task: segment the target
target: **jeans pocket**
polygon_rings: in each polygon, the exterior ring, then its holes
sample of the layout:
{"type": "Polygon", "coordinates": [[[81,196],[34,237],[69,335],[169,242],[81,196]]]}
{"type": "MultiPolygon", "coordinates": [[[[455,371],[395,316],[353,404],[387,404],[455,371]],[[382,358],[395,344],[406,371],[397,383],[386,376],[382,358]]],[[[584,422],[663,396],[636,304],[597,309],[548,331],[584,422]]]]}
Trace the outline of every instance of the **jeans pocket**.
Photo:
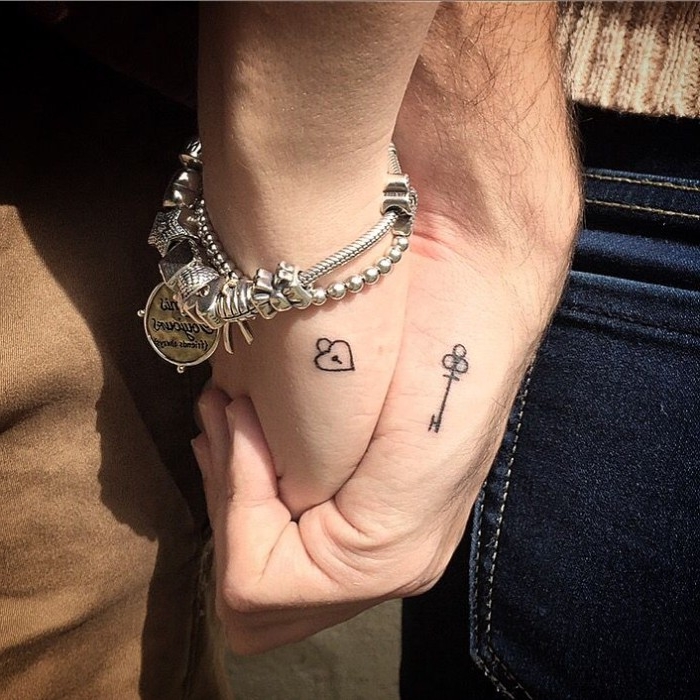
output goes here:
{"type": "Polygon", "coordinates": [[[570,286],[513,410],[506,437],[474,510],[470,570],[470,655],[503,694],[513,698],[553,699],[574,698],[700,698],[700,639],[696,633],[700,610],[700,451],[697,426],[700,413],[700,293],[689,289],[577,271],[572,273],[570,286]]]}

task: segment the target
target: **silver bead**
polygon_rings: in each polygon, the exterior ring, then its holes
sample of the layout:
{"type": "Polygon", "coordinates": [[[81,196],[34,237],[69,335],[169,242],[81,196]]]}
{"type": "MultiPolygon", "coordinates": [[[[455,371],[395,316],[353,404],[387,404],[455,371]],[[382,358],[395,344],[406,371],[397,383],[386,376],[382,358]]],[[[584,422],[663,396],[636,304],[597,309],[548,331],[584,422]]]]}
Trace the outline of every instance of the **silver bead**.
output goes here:
{"type": "Polygon", "coordinates": [[[222,265],[226,262],[226,258],[220,253],[216,253],[214,257],[214,262],[215,262],[220,265],[222,265]]]}
{"type": "Polygon", "coordinates": [[[322,288],[314,288],[312,294],[312,304],[319,306],[326,302],[327,298],[326,290],[322,288]]]}
{"type": "Polygon", "coordinates": [[[335,300],[339,300],[343,298],[346,294],[347,288],[343,282],[335,282],[327,287],[327,295],[331,298],[335,300]]]}
{"type": "Polygon", "coordinates": [[[393,246],[387,251],[386,255],[392,263],[397,263],[401,260],[402,256],[402,252],[398,246],[393,246]]]}
{"type": "Polygon", "coordinates": [[[293,307],[300,309],[306,309],[312,302],[311,291],[301,283],[300,276],[300,271],[298,267],[282,261],[277,266],[273,280],[273,285],[293,307]]]}
{"type": "Polygon", "coordinates": [[[380,276],[380,272],[377,266],[371,266],[366,269],[363,273],[363,278],[366,284],[371,285],[377,282],[380,276]]]}
{"type": "Polygon", "coordinates": [[[204,307],[209,307],[216,297],[215,289],[222,279],[214,269],[207,266],[195,263],[182,269],[175,277],[175,287],[180,299],[182,309],[187,311],[204,303],[204,307]],[[196,295],[203,287],[208,287],[207,292],[201,298],[196,295]],[[202,300],[207,300],[205,304],[202,300]]]}
{"type": "Polygon", "coordinates": [[[348,290],[353,293],[358,293],[363,289],[365,282],[363,276],[358,274],[354,274],[346,280],[345,285],[348,290]]]}
{"type": "Polygon", "coordinates": [[[184,208],[179,210],[177,219],[179,224],[186,229],[192,232],[192,233],[196,233],[198,229],[198,221],[196,216],[188,209],[184,208]]]}
{"type": "Polygon", "coordinates": [[[192,238],[192,232],[180,222],[179,210],[169,209],[157,213],[148,239],[148,243],[156,247],[162,256],[166,255],[170,249],[180,242],[192,238]]]}
{"type": "Polygon", "coordinates": [[[391,209],[395,209],[409,216],[412,214],[412,206],[411,191],[408,176],[404,174],[388,173],[384,192],[384,196],[381,208],[381,213],[384,214],[391,209]]]}
{"type": "Polygon", "coordinates": [[[200,169],[202,166],[202,147],[199,138],[195,137],[188,142],[183,151],[179,156],[180,161],[185,165],[194,168],[200,169]]]}
{"type": "Polygon", "coordinates": [[[250,299],[250,304],[263,318],[268,319],[273,317],[277,314],[277,310],[271,304],[270,297],[274,293],[273,280],[273,273],[260,267],[256,273],[252,281],[248,286],[250,299]]]}
{"type": "Polygon", "coordinates": [[[412,216],[401,215],[398,218],[393,227],[395,232],[405,237],[409,237],[413,231],[413,222],[414,220],[412,216]]]}
{"type": "Polygon", "coordinates": [[[203,262],[198,254],[198,250],[194,244],[187,240],[183,240],[178,242],[167,250],[164,254],[158,265],[163,281],[169,286],[174,286],[177,278],[183,270],[189,267],[202,265],[203,262]]]}
{"type": "Polygon", "coordinates": [[[386,275],[391,271],[392,265],[392,261],[388,257],[384,257],[377,260],[376,266],[379,271],[381,275],[386,275]]]}
{"type": "Polygon", "coordinates": [[[395,236],[393,240],[393,245],[403,252],[407,250],[409,246],[409,241],[408,237],[404,236],[395,236]]]}
{"type": "Polygon", "coordinates": [[[281,290],[274,289],[269,298],[269,303],[276,312],[280,312],[288,310],[292,308],[291,302],[284,294],[281,290]]]}
{"type": "Polygon", "coordinates": [[[202,176],[200,171],[186,168],[177,173],[173,178],[164,196],[163,203],[163,207],[193,207],[201,194],[202,190],[202,176]]]}

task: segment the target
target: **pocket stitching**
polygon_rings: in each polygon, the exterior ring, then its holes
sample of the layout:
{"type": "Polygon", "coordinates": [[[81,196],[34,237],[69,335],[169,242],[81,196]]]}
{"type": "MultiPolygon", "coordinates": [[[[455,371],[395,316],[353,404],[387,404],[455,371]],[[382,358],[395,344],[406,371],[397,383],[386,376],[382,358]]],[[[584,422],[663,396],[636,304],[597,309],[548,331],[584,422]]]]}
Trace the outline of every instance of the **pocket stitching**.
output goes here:
{"type": "MultiPolygon", "coordinates": [[[[500,537],[511,480],[513,464],[516,458],[521,429],[533,372],[531,365],[526,376],[521,398],[521,406],[518,414],[510,456],[508,461],[504,487],[499,511],[491,558],[491,564],[487,583],[485,645],[492,659],[528,700],[533,700],[531,695],[507,668],[505,664],[494,651],[491,641],[493,602],[493,589],[500,537]]],[[[498,688],[509,697],[514,697],[486,666],[482,659],[478,659],[480,668],[498,688]]],[[[477,554],[475,563],[477,572],[479,571],[481,546],[481,516],[483,509],[483,503],[479,516],[479,528],[477,534],[477,554]]],[[[478,583],[475,583],[474,591],[475,599],[478,592],[478,583]]]]}
{"type": "Polygon", "coordinates": [[[629,184],[663,188],[694,192],[700,192],[700,187],[688,185],[678,185],[674,183],[660,180],[656,181],[648,178],[642,178],[638,179],[627,177],[622,177],[597,174],[599,173],[586,172],[584,176],[588,179],[617,182],[629,184]]]}
{"type": "MultiPolygon", "coordinates": [[[[489,642],[487,642],[487,647],[494,661],[496,662],[500,669],[525,697],[530,700],[534,700],[528,692],[512,673],[504,662],[499,657],[489,642]]],[[[508,694],[512,697],[512,694],[508,694]]]]}
{"type": "MultiPolygon", "coordinates": [[[[477,572],[474,578],[472,592],[472,597],[474,601],[478,601],[478,596],[480,573],[481,553],[482,519],[484,500],[482,492],[476,505],[476,510],[474,515],[475,523],[478,523],[475,562],[475,571],[477,572]]],[[[474,654],[473,659],[476,664],[491,682],[495,685],[499,692],[512,699],[513,695],[506,688],[490,670],[480,656],[474,654]]],[[[475,603],[472,613],[472,628],[475,632],[479,629],[477,605],[475,603]]],[[[495,654],[487,642],[488,651],[493,655],[495,654]]]]}
{"type": "Polygon", "coordinates": [[[680,329],[666,325],[654,324],[634,315],[616,314],[611,313],[602,309],[580,304],[565,303],[559,308],[566,310],[582,313],[586,313],[604,317],[613,320],[617,320],[652,329],[673,333],[695,337],[700,337],[700,332],[696,332],[688,329],[680,329]]]}
{"type": "Polygon", "coordinates": [[[700,220],[700,214],[696,214],[662,209],[651,207],[636,205],[632,205],[620,202],[585,198],[586,203],[595,205],[626,209],[635,211],[639,211],[679,217],[688,218],[695,220],[700,220]]]}
{"type": "Polygon", "coordinates": [[[511,480],[513,466],[517,452],[520,435],[532,374],[532,367],[527,375],[522,397],[522,403],[518,415],[516,427],[514,433],[514,440],[506,471],[505,484],[501,501],[494,541],[493,552],[491,558],[491,566],[488,581],[488,587],[486,605],[487,611],[486,626],[485,630],[487,641],[490,645],[493,591],[493,586],[496,566],[499,549],[499,543],[511,480]]]}

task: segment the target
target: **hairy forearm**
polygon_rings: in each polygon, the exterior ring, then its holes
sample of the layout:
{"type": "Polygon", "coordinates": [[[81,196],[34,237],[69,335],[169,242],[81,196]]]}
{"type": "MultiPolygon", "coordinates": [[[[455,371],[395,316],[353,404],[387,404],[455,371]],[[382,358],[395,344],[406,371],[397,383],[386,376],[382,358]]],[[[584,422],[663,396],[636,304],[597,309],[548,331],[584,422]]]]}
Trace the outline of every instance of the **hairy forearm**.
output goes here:
{"type": "MultiPolygon", "coordinates": [[[[212,220],[227,251],[249,276],[258,266],[273,270],[282,259],[304,269],[349,243],[377,223],[387,168],[387,148],[408,79],[434,11],[430,3],[375,4],[371,3],[222,3],[202,6],[199,110],[205,162],[205,193],[212,220]]],[[[407,279],[404,263],[387,280],[355,297],[314,310],[291,311],[272,320],[253,323],[256,339],[251,347],[240,346],[234,358],[218,355],[214,364],[214,380],[231,395],[250,394],[274,456],[282,493],[295,513],[330,497],[350,475],[369,443],[394,369],[401,334],[407,279]],[[355,371],[326,373],[315,364],[321,339],[347,342],[353,355],[355,371]]],[[[362,270],[384,252],[385,244],[318,283],[322,286],[362,270]]]]}
{"type": "MultiPolygon", "coordinates": [[[[405,154],[405,165],[414,172],[414,182],[422,190],[422,214],[437,217],[427,228],[434,228],[439,241],[452,243],[451,233],[468,240],[459,249],[475,256],[474,264],[507,264],[509,260],[526,262],[533,254],[549,256],[554,267],[564,268],[579,215],[581,198],[577,157],[563,84],[555,30],[557,10],[555,3],[476,3],[441,4],[417,63],[396,128],[395,140],[405,154]],[[500,260],[492,254],[500,248],[505,257],[500,260]]],[[[541,304],[546,315],[555,299],[541,304]]]]}
{"type": "MultiPolygon", "coordinates": [[[[447,408],[456,424],[442,433],[439,450],[453,450],[451,464],[467,464],[468,472],[460,482],[469,492],[457,502],[469,508],[499,445],[512,402],[563,290],[579,225],[581,198],[578,160],[555,38],[556,6],[550,3],[451,3],[440,7],[417,63],[394,133],[422,195],[414,251],[422,259],[412,272],[423,279],[413,279],[409,302],[436,310],[415,321],[420,312],[408,315],[408,323],[420,325],[423,337],[401,353],[412,358],[404,367],[422,366],[424,357],[438,357],[458,343],[465,345],[470,362],[468,379],[452,394],[447,408]]],[[[404,399],[420,386],[411,378],[422,375],[415,368],[398,370],[393,382],[404,399]]],[[[431,388],[420,393],[438,404],[444,379],[436,369],[423,377],[431,388]]],[[[403,442],[408,452],[427,449],[420,423],[403,442]]],[[[447,470],[442,495],[447,501],[455,497],[455,483],[447,470]]],[[[427,526],[436,513],[428,513],[427,526]]]]}
{"type": "MultiPolygon", "coordinates": [[[[551,4],[457,3],[441,5],[417,64],[399,117],[395,138],[422,194],[414,250],[420,261],[414,268],[408,305],[419,305],[408,317],[407,333],[416,341],[405,346],[389,397],[389,406],[423,403],[423,416],[410,430],[404,421],[400,451],[431,468],[427,451],[437,450],[451,466],[432,479],[437,504],[457,503],[456,522],[470,507],[497,450],[512,402],[561,294],[578,228],[581,203],[578,162],[554,34],[556,7],[551,4]],[[469,363],[468,376],[450,391],[444,428],[431,442],[424,433],[431,410],[439,408],[445,380],[438,360],[458,343],[465,345],[469,363]],[[431,367],[425,367],[425,357],[435,358],[431,367]]],[[[369,526],[376,503],[369,501],[359,526],[369,526]]],[[[414,512],[424,512],[426,528],[438,515],[436,511],[419,510],[418,500],[414,512]]],[[[342,495],[338,505],[357,519],[357,505],[345,506],[342,495]]]]}

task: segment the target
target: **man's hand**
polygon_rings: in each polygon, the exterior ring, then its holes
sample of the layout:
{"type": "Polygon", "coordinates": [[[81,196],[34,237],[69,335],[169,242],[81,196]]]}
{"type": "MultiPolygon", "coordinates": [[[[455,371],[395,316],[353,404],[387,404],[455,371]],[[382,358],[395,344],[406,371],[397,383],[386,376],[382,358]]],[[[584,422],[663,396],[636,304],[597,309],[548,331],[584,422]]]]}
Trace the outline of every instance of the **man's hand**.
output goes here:
{"type": "Polygon", "coordinates": [[[214,536],[218,608],[231,648],[238,653],[254,653],[297,640],[342,621],[383,600],[417,594],[431,587],[442,573],[463,532],[468,513],[497,448],[512,399],[545,318],[544,312],[531,326],[519,317],[527,302],[511,286],[528,268],[532,284],[540,282],[544,268],[529,261],[504,268],[504,275],[493,281],[445,246],[423,238],[413,259],[406,329],[394,378],[372,443],[354,475],[333,498],[306,511],[296,522],[280,496],[273,462],[252,406],[244,397],[232,402],[218,390],[209,390],[201,397],[200,408],[204,431],[193,444],[202,471],[214,536]]]}

